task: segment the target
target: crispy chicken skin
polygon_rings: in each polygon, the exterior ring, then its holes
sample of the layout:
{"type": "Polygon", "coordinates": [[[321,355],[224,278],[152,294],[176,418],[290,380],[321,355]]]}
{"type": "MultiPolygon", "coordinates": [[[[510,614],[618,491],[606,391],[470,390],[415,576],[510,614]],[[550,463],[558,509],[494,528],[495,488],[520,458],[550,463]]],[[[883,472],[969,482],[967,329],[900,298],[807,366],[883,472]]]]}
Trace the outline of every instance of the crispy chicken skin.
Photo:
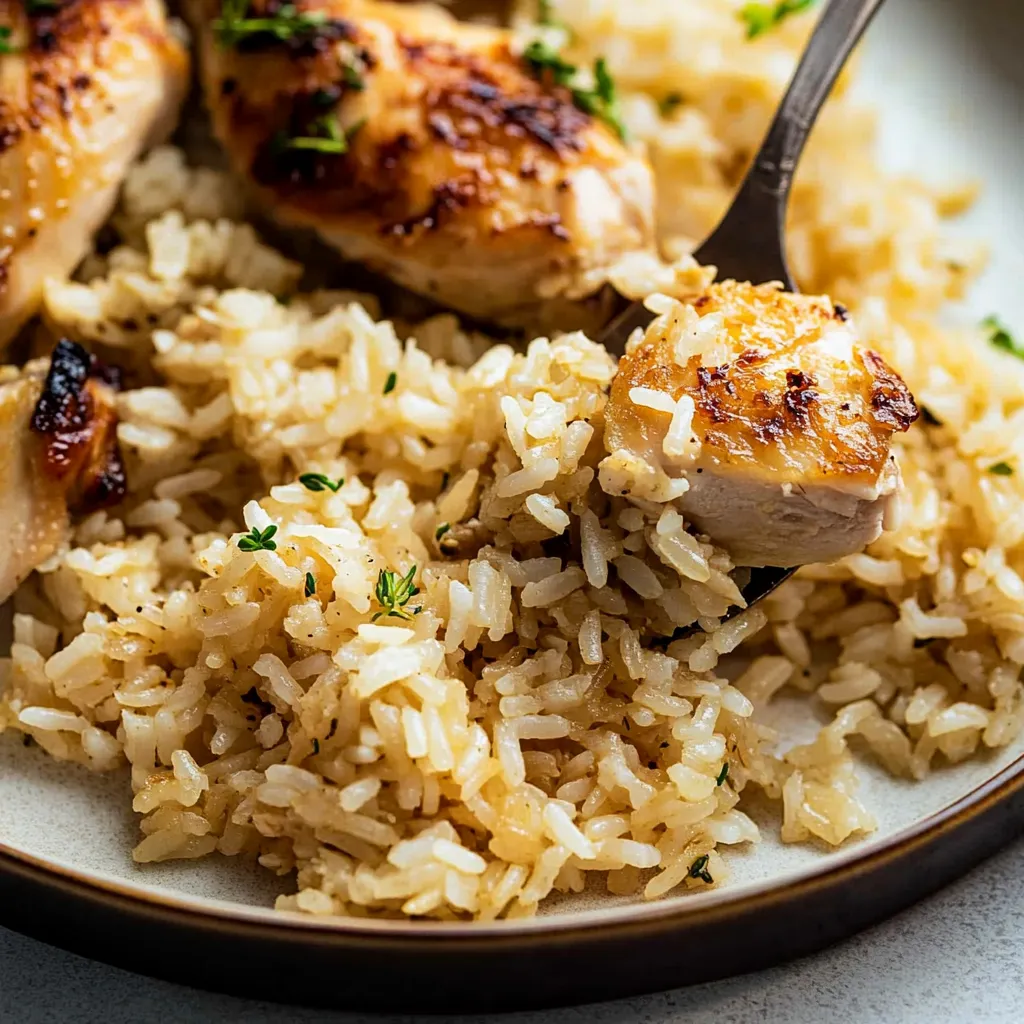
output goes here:
{"type": "Polygon", "coordinates": [[[656,321],[645,338],[631,344],[621,362],[606,412],[605,446],[611,455],[601,470],[605,488],[618,487],[631,460],[656,467],[669,478],[685,476],[690,488],[674,498],[688,520],[731,552],[736,564],[786,566],[833,560],[861,549],[879,536],[895,501],[899,475],[891,444],[893,433],[907,430],[919,413],[905,384],[878,354],[859,346],[847,312],[827,299],[785,293],[774,285],[755,286],[728,281],[711,287],[689,307],[679,305],[656,321]],[[692,400],[692,426],[683,446],[665,443],[674,414],[649,407],[652,392],[692,400]]]}
{"type": "Polygon", "coordinates": [[[0,546],[0,604],[7,599],[29,572],[54,553],[66,536],[70,511],[88,512],[120,500],[125,490],[125,475],[116,437],[115,376],[76,344],[60,341],[51,358],[32,361],[22,371],[11,367],[0,368],[0,520],[3,524],[4,542],[0,546]]]}
{"type": "MultiPolygon", "coordinates": [[[[194,0],[204,89],[216,132],[237,170],[253,182],[266,209],[283,223],[314,228],[348,258],[366,263],[407,287],[467,314],[505,323],[534,323],[564,295],[596,292],[609,265],[622,255],[653,246],[653,180],[647,160],[631,152],[608,125],[575,107],[568,88],[540,83],[510,49],[511,35],[504,29],[460,23],[435,6],[355,0],[300,0],[300,10],[328,16],[325,24],[282,41],[265,32],[226,47],[213,26],[221,11],[221,0],[194,0]],[[288,148],[287,139],[304,136],[323,117],[334,119],[348,138],[349,152],[339,155],[288,148]]],[[[246,15],[251,18],[279,9],[276,0],[252,0],[246,15]]]]}
{"type": "Polygon", "coordinates": [[[97,230],[109,214],[130,162],[149,144],[170,132],[188,85],[188,56],[181,42],[171,33],[161,0],[62,0],[29,13],[28,0],[0,0],[0,24],[11,28],[9,42],[16,52],[0,54],[0,348],[38,308],[45,277],[66,277],[86,253],[97,230]]]}

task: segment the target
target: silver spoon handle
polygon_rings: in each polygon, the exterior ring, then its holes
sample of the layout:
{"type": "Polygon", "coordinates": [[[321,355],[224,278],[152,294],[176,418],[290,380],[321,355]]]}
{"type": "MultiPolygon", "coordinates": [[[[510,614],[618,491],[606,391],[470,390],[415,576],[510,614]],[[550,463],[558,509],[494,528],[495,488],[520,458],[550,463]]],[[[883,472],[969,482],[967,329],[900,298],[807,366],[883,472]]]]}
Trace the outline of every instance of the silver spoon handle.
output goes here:
{"type": "Polygon", "coordinates": [[[756,281],[781,280],[792,289],[783,247],[785,214],[792,181],[800,156],[818,115],[848,57],[884,0],[831,0],[819,20],[762,145],[726,217],[696,255],[699,263],[719,266],[719,276],[756,281]],[[752,252],[751,238],[759,239],[752,252]]]}

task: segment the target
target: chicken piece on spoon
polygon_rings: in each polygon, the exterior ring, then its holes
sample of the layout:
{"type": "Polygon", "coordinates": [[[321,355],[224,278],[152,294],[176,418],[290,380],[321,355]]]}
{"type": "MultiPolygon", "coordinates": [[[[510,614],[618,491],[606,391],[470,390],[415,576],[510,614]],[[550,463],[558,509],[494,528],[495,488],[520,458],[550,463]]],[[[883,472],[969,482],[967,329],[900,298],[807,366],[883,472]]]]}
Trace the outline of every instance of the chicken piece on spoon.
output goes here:
{"type": "Polygon", "coordinates": [[[201,74],[215,130],[238,172],[249,179],[268,211],[282,223],[313,228],[348,258],[366,263],[412,290],[469,315],[507,323],[532,323],[569,297],[597,293],[610,266],[627,253],[653,250],[653,181],[648,162],[622,142],[608,108],[611,84],[602,71],[587,97],[563,83],[570,72],[549,52],[518,55],[508,30],[459,22],[437,7],[364,0],[306,0],[295,7],[268,0],[195,0],[193,10],[201,57],[201,74]]]}
{"type": "Polygon", "coordinates": [[[94,234],[109,214],[128,166],[148,145],[163,138],[172,129],[188,84],[188,56],[158,0],[0,0],[0,25],[5,29],[0,64],[0,349],[37,309],[47,276],[66,277],[88,251],[94,234]]]}
{"type": "Polygon", "coordinates": [[[784,292],[776,285],[752,285],[728,281],[711,286],[692,304],[669,303],[644,335],[630,342],[614,382],[606,412],[605,447],[610,454],[601,465],[600,478],[605,491],[656,501],[673,501],[688,520],[728,550],[738,565],[787,567],[835,559],[857,551],[877,538],[894,514],[900,475],[890,444],[895,433],[909,429],[919,412],[903,380],[875,353],[859,345],[847,311],[828,300],[784,292]]]}
{"type": "Polygon", "coordinates": [[[80,346],[62,340],[50,359],[33,360],[23,369],[0,367],[0,521],[3,525],[4,541],[0,546],[0,605],[34,569],[52,555],[66,538],[70,511],[88,512],[120,500],[125,491],[125,475],[116,437],[117,418],[115,405],[116,373],[102,366],[80,346]]]}

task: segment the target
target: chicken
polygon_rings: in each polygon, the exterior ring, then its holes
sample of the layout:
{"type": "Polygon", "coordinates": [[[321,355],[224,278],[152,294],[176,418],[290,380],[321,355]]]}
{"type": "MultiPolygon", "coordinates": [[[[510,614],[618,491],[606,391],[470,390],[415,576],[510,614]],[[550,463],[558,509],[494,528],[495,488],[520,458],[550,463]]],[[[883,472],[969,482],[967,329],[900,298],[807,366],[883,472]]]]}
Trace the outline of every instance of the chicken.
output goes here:
{"type": "Polygon", "coordinates": [[[47,276],[66,277],[88,251],[94,234],[112,210],[121,180],[139,152],[171,131],[188,84],[188,55],[157,0],[0,0],[0,25],[7,29],[0,59],[0,350],[37,309],[47,276]]]}
{"type": "Polygon", "coordinates": [[[511,324],[535,324],[548,310],[569,308],[568,298],[597,293],[618,258],[653,249],[653,178],[648,162],[619,139],[609,101],[611,84],[601,67],[596,88],[585,96],[555,82],[570,74],[543,46],[531,58],[517,55],[508,30],[461,23],[434,6],[355,0],[304,0],[299,9],[264,0],[194,0],[202,79],[215,130],[237,170],[253,184],[262,206],[283,223],[313,228],[349,259],[362,262],[412,290],[471,316],[511,324]]]}
{"type": "Polygon", "coordinates": [[[12,367],[0,368],[0,517],[4,531],[4,543],[0,547],[0,604],[34,568],[54,553],[66,537],[70,510],[86,512],[117,502],[125,493],[125,474],[117,443],[115,399],[116,374],[100,365],[78,345],[61,340],[50,359],[35,360],[20,371],[12,367]]]}
{"type": "Polygon", "coordinates": [[[729,551],[737,565],[788,567],[835,559],[860,550],[893,522],[900,473],[890,445],[894,434],[908,429],[919,413],[905,384],[878,354],[859,346],[848,312],[827,299],[786,293],[776,285],[755,286],[728,281],[708,288],[693,304],[669,303],[644,337],[631,341],[617,371],[606,412],[605,446],[609,454],[599,469],[604,490],[654,501],[673,501],[689,521],[729,551]]]}

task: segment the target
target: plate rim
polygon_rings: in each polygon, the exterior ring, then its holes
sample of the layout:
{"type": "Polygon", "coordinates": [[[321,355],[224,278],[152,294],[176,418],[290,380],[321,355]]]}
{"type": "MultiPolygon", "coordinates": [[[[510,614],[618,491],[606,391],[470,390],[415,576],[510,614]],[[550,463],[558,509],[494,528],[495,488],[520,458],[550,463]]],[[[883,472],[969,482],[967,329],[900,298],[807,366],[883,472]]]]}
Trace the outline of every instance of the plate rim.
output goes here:
{"type": "MultiPolygon", "coordinates": [[[[770,903],[811,887],[837,885],[848,875],[870,870],[872,865],[896,855],[909,855],[919,845],[939,840],[947,827],[962,827],[992,804],[1008,799],[1018,790],[1024,791],[1024,751],[998,771],[942,807],[897,830],[843,850],[821,850],[818,863],[789,871],[781,880],[770,877],[736,887],[729,886],[688,896],[555,913],[524,918],[486,922],[364,918],[343,916],[321,917],[209,897],[187,898],[168,889],[124,881],[106,873],[80,869],[10,845],[0,837],[0,873],[18,869],[149,908],[246,925],[306,933],[409,938],[413,940],[451,938],[467,933],[475,937],[500,937],[557,934],[637,923],[650,923],[732,911],[741,906],[770,903]]],[[[956,770],[953,764],[939,770],[956,770]]]]}
{"type": "Polygon", "coordinates": [[[699,900],[676,899],[491,923],[319,918],[220,901],[194,900],[94,876],[0,842],[0,924],[69,951],[150,976],[245,997],[348,1009],[453,1013],[520,1010],[597,1001],[698,983],[759,969],[814,952],[894,914],[959,877],[1024,831],[1024,752],[992,776],[938,810],[862,849],[853,848],[777,885],[766,879],[742,890],[721,889],[699,900]],[[508,967],[510,954],[537,965],[526,987],[508,967]],[[275,978],[270,990],[239,985],[238,979],[251,979],[257,968],[275,978]],[[459,984],[436,983],[436,971],[449,971],[457,957],[459,984]],[[553,955],[581,969],[573,972],[542,970],[553,955]],[[635,970],[629,974],[615,971],[625,957],[635,970]],[[730,959],[706,954],[718,951],[726,941],[730,959]],[[154,948],[178,954],[146,959],[154,948]],[[338,991],[339,969],[349,986],[338,991]],[[678,975],[681,959],[688,966],[685,978],[678,975]]]}

